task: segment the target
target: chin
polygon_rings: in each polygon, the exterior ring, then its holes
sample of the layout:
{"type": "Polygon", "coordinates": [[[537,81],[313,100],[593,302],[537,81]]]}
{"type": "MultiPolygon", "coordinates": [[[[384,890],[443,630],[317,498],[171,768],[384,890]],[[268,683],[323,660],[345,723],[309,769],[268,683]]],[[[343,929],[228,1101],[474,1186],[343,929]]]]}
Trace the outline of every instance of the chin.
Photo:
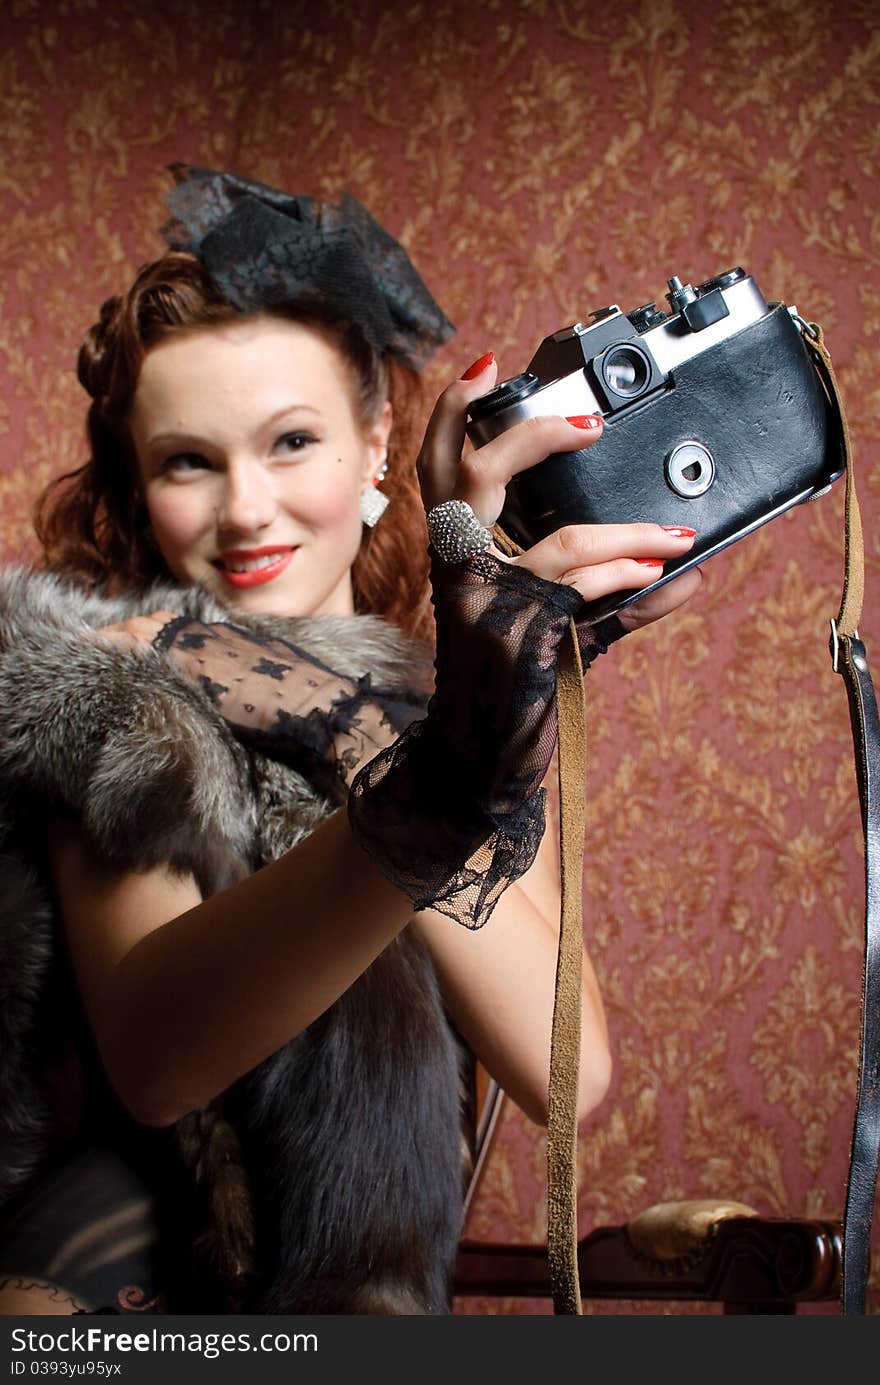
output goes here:
{"type": "Polygon", "coordinates": [[[301,582],[293,592],[287,584],[259,586],[247,589],[230,589],[222,580],[218,583],[212,583],[211,592],[228,609],[259,615],[264,614],[290,618],[315,616],[331,614],[348,615],[355,613],[349,593],[349,602],[337,591],[326,592],[322,590],[316,592],[305,590],[301,582]]]}
{"type": "Polygon", "coordinates": [[[223,605],[229,609],[254,614],[276,615],[284,617],[308,616],[315,613],[314,605],[300,595],[298,600],[288,592],[272,591],[271,587],[255,588],[244,591],[231,591],[223,585],[220,591],[216,592],[217,597],[223,605]]]}
{"type": "Polygon", "coordinates": [[[352,615],[354,608],[349,567],[342,573],[331,574],[331,585],[327,586],[326,575],[322,572],[313,575],[324,577],[323,581],[309,581],[311,574],[303,568],[295,573],[288,571],[273,580],[246,587],[237,587],[226,581],[217,569],[210,565],[198,574],[181,574],[180,580],[187,584],[198,583],[225,608],[255,615],[265,614],[291,618],[324,615],[352,615]]]}

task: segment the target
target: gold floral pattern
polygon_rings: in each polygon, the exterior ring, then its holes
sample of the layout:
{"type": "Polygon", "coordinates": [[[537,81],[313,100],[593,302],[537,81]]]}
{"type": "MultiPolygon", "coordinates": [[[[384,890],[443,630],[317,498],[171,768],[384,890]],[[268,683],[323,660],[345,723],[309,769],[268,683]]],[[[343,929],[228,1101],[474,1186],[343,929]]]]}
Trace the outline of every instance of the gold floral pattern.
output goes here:
{"type": "Polygon", "coordinates": [[[771,1102],[781,1104],[800,1125],[804,1142],[804,1162],[811,1173],[817,1173],[830,1152],[827,1132],[838,1107],[854,1099],[856,1046],[847,1018],[846,990],[834,980],[829,966],[813,947],[808,947],[791,968],[788,981],[771,999],[764,1017],[753,1031],[751,1063],[763,1078],[766,1097],[771,1102]]]}
{"type": "MultiPolygon", "coordinates": [[[[177,159],[230,168],[294,190],[332,196],[347,187],[401,238],[460,332],[428,368],[428,389],[439,389],[486,349],[494,349],[505,374],[519,372],[544,334],[612,301],[627,307],[662,297],[669,274],[697,280],[741,262],[766,292],[824,325],[849,407],[865,518],[868,597],[861,632],[877,656],[880,561],[880,224],[876,188],[880,159],[880,15],[875,0],[634,0],[624,8],[577,0],[438,0],[270,3],[196,0],[146,10],[135,0],[9,0],[0,17],[0,523],[6,558],[31,556],[30,507],[46,479],[82,460],[84,401],[73,372],[79,340],[103,300],[158,251],[168,164],[177,159]]],[[[623,1220],[658,1199],[723,1194],[772,1213],[840,1214],[849,1148],[862,938],[863,865],[844,689],[830,671],[825,644],[842,572],[841,488],[707,563],[703,591],[684,611],[618,646],[589,673],[590,773],[584,924],[607,1000],[616,1067],[612,1092],[584,1129],[580,1152],[582,1227],[623,1220]]],[[[509,1109],[468,1228],[474,1234],[527,1240],[544,1234],[544,1137],[509,1109]]],[[[505,1300],[462,1303],[461,1312],[548,1312],[548,1305],[505,1300]]],[[[601,1311],[655,1311],[639,1303],[601,1311]]]]}

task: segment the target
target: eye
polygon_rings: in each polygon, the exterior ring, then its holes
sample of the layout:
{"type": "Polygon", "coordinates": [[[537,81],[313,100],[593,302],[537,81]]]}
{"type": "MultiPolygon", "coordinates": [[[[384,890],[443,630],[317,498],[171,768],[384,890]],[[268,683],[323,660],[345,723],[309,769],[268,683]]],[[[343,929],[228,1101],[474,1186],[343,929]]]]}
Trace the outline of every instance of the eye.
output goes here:
{"type": "Polygon", "coordinates": [[[283,434],[275,441],[273,449],[276,453],[287,455],[301,452],[311,444],[317,442],[317,438],[309,432],[300,430],[283,434]]]}
{"type": "Polygon", "coordinates": [[[170,455],[161,462],[160,469],[161,474],[185,474],[210,467],[209,461],[203,456],[195,452],[185,452],[170,455]]]}

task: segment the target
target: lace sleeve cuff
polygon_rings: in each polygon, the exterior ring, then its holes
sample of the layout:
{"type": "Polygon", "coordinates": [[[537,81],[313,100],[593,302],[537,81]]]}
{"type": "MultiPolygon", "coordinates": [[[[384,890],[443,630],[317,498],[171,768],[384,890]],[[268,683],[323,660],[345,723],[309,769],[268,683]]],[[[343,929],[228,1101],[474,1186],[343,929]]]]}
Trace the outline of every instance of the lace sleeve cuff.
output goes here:
{"type": "MultiPolygon", "coordinates": [[[[487,553],[455,565],[432,558],[432,585],[437,627],[436,682],[426,718],[412,727],[361,770],[352,783],[348,807],[352,829],[381,871],[410,897],[417,909],[434,908],[472,929],[484,925],[503,891],[531,867],[544,833],[544,781],[557,739],[556,676],[559,645],[583,604],[575,589],[547,581],[487,553]]],[[[624,631],[614,619],[577,631],[586,664],[624,631]]]]}

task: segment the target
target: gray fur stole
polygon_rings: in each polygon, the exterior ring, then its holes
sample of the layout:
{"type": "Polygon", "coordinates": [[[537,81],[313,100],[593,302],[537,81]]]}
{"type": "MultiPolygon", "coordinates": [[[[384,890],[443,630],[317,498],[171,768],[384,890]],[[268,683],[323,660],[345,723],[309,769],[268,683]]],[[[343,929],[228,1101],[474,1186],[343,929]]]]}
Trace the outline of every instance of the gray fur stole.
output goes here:
{"type": "MultiPolygon", "coordinates": [[[[9,570],[0,575],[0,1142],[0,1201],[37,1171],[51,1137],[39,1061],[45,1049],[45,978],[61,948],[33,832],[51,805],[71,811],[104,857],[124,870],[163,865],[194,876],[206,897],[289,849],[337,805],[303,773],[240,744],[210,702],[154,650],[126,651],[95,639],[92,631],[139,614],[166,609],[207,621],[229,618],[205,593],[164,586],[123,598],[94,597],[46,573],[9,570]]],[[[445,1016],[430,960],[407,930],[322,1017],[213,1103],[177,1124],[178,1145],[206,1219],[194,1267],[232,1311],[336,1313],[444,1313],[461,1216],[460,1051],[445,1016]]],[[[394,692],[427,685],[425,658],[398,632],[376,617],[244,618],[236,611],[235,622],[289,639],[350,678],[369,674],[374,688],[394,692]]]]}

